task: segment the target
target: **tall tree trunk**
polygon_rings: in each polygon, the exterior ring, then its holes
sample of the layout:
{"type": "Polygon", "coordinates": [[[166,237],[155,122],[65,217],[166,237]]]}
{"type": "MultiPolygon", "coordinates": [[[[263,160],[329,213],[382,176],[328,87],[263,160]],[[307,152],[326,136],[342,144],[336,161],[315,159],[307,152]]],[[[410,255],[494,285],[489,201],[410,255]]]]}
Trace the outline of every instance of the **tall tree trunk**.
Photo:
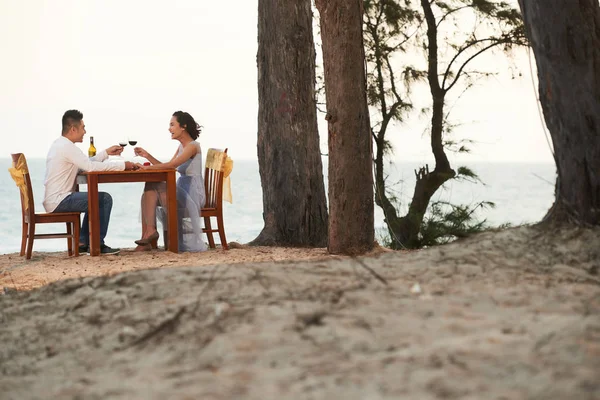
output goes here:
{"type": "Polygon", "coordinates": [[[440,86],[438,68],[438,55],[437,24],[429,0],[421,0],[427,26],[428,48],[428,81],[433,102],[432,108],[431,131],[431,147],[435,160],[435,169],[430,172],[427,165],[415,171],[416,183],[411,203],[407,214],[399,219],[395,218],[388,221],[388,227],[392,236],[392,248],[415,248],[420,247],[420,232],[424,217],[432,197],[443,184],[455,176],[455,172],[451,167],[443,146],[443,122],[445,97],[447,90],[440,86]]]}
{"type": "MultiPolygon", "coordinates": [[[[444,95],[441,95],[442,90],[434,84],[430,85],[434,99],[431,135],[431,143],[432,151],[435,157],[436,165],[434,171],[429,171],[428,165],[415,171],[416,179],[416,184],[411,203],[407,214],[400,218],[398,225],[391,225],[398,227],[393,236],[395,240],[394,247],[416,248],[421,247],[420,240],[420,232],[424,217],[432,197],[439,188],[446,182],[455,176],[455,171],[451,168],[443,147],[442,141],[443,123],[444,101],[444,95]]],[[[437,75],[435,75],[435,82],[437,82],[437,75]]],[[[429,77],[431,82],[432,76],[429,77]]]]}
{"type": "Polygon", "coordinates": [[[555,202],[545,219],[552,222],[569,222],[581,224],[600,225],[600,6],[598,0],[518,0],[537,63],[540,101],[542,105],[546,122],[552,138],[555,160],[558,174],[555,193],[555,202]]]}
{"type": "Polygon", "coordinates": [[[281,2],[277,0],[259,0],[258,19],[258,41],[259,45],[257,58],[259,99],[258,122],[258,150],[259,168],[263,193],[263,208],[264,228],[251,245],[326,246],[328,220],[316,115],[315,76],[315,53],[312,29],[311,0],[302,0],[281,2]]]}
{"type": "Polygon", "coordinates": [[[323,48],[324,76],[327,110],[329,155],[329,208],[330,212],[329,229],[329,252],[335,254],[360,254],[372,249],[374,244],[374,217],[372,159],[372,145],[369,116],[366,97],[366,77],[362,30],[362,0],[317,0],[316,5],[320,15],[320,23],[323,48]]]}

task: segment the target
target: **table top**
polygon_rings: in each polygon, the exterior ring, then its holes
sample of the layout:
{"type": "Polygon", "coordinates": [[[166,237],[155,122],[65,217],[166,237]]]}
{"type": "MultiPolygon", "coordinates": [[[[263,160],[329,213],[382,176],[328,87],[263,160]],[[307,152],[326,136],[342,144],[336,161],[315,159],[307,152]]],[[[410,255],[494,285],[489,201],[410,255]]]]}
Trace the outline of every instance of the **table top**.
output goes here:
{"type": "Polygon", "coordinates": [[[166,169],[139,170],[117,171],[93,171],[85,172],[83,171],[78,174],[76,178],[76,184],[80,185],[84,185],[88,183],[88,177],[94,176],[98,181],[100,183],[136,182],[143,182],[164,181],[167,174],[176,172],[176,169],[172,168],[164,168],[166,169]]]}
{"type": "Polygon", "coordinates": [[[78,175],[89,175],[93,174],[97,175],[110,174],[128,174],[151,173],[162,173],[167,172],[176,171],[175,168],[163,168],[159,169],[154,169],[148,170],[146,169],[130,170],[114,171],[116,170],[102,171],[81,171],[78,175]]]}

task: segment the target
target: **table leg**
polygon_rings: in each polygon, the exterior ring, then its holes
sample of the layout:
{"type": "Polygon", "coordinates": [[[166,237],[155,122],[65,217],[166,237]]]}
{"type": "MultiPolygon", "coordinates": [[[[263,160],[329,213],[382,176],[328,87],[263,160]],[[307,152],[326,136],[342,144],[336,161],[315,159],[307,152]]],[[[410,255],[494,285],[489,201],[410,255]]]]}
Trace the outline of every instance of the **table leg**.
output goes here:
{"type": "Polygon", "coordinates": [[[88,182],[88,210],[89,230],[90,236],[89,243],[91,256],[100,256],[100,238],[98,192],[98,176],[94,174],[90,174],[87,176],[88,182]]]}
{"type": "Polygon", "coordinates": [[[166,181],[167,185],[167,211],[168,219],[167,223],[168,229],[168,250],[175,253],[178,253],[178,238],[177,209],[176,188],[175,171],[167,173],[166,181]]]}

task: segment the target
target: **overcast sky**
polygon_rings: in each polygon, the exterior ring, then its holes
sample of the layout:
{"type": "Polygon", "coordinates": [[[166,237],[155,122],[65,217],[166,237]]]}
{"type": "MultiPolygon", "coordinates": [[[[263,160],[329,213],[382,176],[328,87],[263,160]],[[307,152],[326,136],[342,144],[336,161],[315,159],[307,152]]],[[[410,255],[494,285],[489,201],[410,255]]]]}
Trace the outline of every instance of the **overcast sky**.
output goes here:
{"type": "MultiPolygon", "coordinates": [[[[3,56],[0,78],[0,123],[6,158],[12,152],[23,152],[30,157],[44,157],[52,141],[60,135],[60,119],[66,109],[77,108],[83,112],[88,134],[95,137],[96,147],[102,149],[128,137],[137,139],[140,145],[159,157],[169,158],[178,144],[170,139],[168,125],[171,114],[178,109],[190,112],[204,128],[200,140],[203,147],[227,147],[234,159],[256,159],[257,113],[257,0],[232,0],[225,2],[190,0],[154,1],[124,0],[0,0],[0,46],[3,56]]],[[[457,132],[457,137],[469,137],[477,142],[471,155],[460,157],[461,161],[551,162],[551,156],[538,113],[535,90],[532,86],[526,53],[522,53],[516,61],[524,77],[512,80],[509,72],[480,84],[455,106],[454,119],[465,123],[457,132]]],[[[407,125],[396,126],[389,136],[396,145],[396,160],[427,160],[431,157],[427,138],[422,136],[427,120],[412,119],[407,125]]],[[[322,149],[326,151],[326,124],[319,114],[322,149]]],[[[511,65],[501,58],[487,62],[503,71],[511,65]]],[[[80,148],[87,150],[87,136],[80,148]]]]}

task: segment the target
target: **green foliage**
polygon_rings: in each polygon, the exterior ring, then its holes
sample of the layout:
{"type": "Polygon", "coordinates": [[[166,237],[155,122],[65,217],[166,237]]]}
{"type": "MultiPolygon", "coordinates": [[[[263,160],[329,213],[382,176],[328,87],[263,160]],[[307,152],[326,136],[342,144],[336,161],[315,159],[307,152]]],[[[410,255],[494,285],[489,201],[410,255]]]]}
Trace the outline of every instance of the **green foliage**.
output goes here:
{"type": "Polygon", "coordinates": [[[420,234],[420,247],[426,247],[448,243],[458,238],[463,238],[473,234],[484,231],[490,228],[485,219],[481,220],[477,219],[475,213],[479,209],[494,208],[496,204],[486,201],[482,201],[474,204],[466,205],[456,205],[441,201],[436,201],[431,204],[428,212],[423,221],[420,234]]]}
{"type": "Polygon", "coordinates": [[[471,5],[473,9],[478,11],[482,13],[483,14],[492,15],[497,7],[498,6],[496,5],[501,3],[496,3],[485,0],[470,0],[471,5]]]}
{"type": "MultiPolygon", "coordinates": [[[[477,219],[476,212],[479,209],[495,208],[495,203],[485,201],[468,205],[455,205],[447,202],[439,201],[432,203],[428,213],[424,219],[419,237],[419,242],[416,248],[424,248],[448,243],[460,238],[464,238],[474,234],[486,231],[492,229],[504,229],[512,226],[507,223],[496,227],[488,225],[486,220],[477,219]]],[[[375,232],[376,241],[383,247],[392,248],[397,247],[393,241],[389,229],[382,228],[378,228],[375,232]]]]}
{"type": "MultiPolygon", "coordinates": [[[[415,107],[411,100],[412,93],[423,82],[429,83],[429,88],[437,100],[441,98],[442,108],[446,105],[448,92],[453,92],[453,101],[458,101],[464,92],[471,88],[478,80],[492,76],[494,71],[483,71],[472,68],[472,61],[483,53],[498,50],[508,53],[516,46],[526,45],[525,30],[518,10],[505,1],[482,0],[431,0],[424,2],[417,0],[364,0],[364,42],[367,67],[367,98],[371,113],[372,130],[376,149],[376,181],[379,188],[378,195],[390,196],[395,209],[399,209],[392,194],[383,169],[383,158],[390,155],[392,148],[385,134],[392,123],[401,123],[411,114],[431,114],[434,109],[428,105],[415,107]]],[[[492,203],[484,201],[470,206],[458,206],[440,202],[432,203],[422,222],[420,242],[424,245],[438,244],[486,228],[485,221],[476,221],[473,212],[477,209],[492,207],[492,203]]],[[[436,125],[437,139],[432,145],[441,147],[442,159],[448,164],[444,151],[468,153],[473,140],[456,140],[452,138],[453,130],[459,125],[449,119],[451,105],[446,110],[441,118],[442,126],[436,125]]],[[[465,167],[459,167],[454,178],[481,184],[475,172],[465,167]]],[[[398,216],[392,224],[386,214],[386,224],[398,226],[398,216]]],[[[427,205],[430,197],[420,202],[427,205]]],[[[419,211],[417,220],[421,221],[422,213],[419,211]]],[[[378,198],[380,206],[387,203],[378,198]]],[[[428,126],[428,133],[433,130],[434,126],[428,126]]],[[[440,153],[438,148],[436,162],[440,153]]]]}
{"type": "Polygon", "coordinates": [[[400,73],[399,82],[395,75],[392,63],[392,58],[395,54],[405,52],[410,44],[415,31],[415,24],[419,24],[422,18],[418,10],[411,6],[411,0],[398,1],[392,0],[364,0],[364,39],[366,63],[370,66],[367,70],[367,100],[369,105],[379,110],[376,117],[372,116],[373,128],[376,139],[377,145],[384,145],[383,138],[380,133],[384,135],[391,120],[402,121],[405,115],[412,110],[412,105],[408,97],[413,80],[423,79],[425,72],[407,65],[400,73]]]}
{"type": "Polygon", "coordinates": [[[465,166],[460,166],[456,171],[456,175],[454,178],[455,180],[464,181],[469,181],[473,183],[483,183],[475,172],[469,168],[465,166]]]}
{"type": "Polygon", "coordinates": [[[457,140],[447,140],[443,142],[445,148],[450,151],[457,153],[471,153],[471,149],[466,145],[474,143],[473,142],[473,140],[467,139],[457,140]]]}
{"type": "MultiPolygon", "coordinates": [[[[364,0],[364,41],[367,66],[367,95],[369,106],[377,112],[371,114],[376,136],[385,135],[390,120],[401,122],[414,110],[410,97],[416,83],[425,81],[428,73],[426,53],[429,46],[423,8],[418,0],[364,0]],[[419,49],[425,50],[425,59],[415,60],[419,49]]],[[[509,53],[514,45],[526,45],[525,31],[519,11],[507,2],[484,0],[431,0],[430,6],[435,16],[438,32],[436,45],[439,49],[436,62],[441,88],[447,92],[462,79],[464,88],[469,88],[478,79],[492,75],[490,71],[476,71],[468,68],[472,60],[482,53],[497,48],[509,53]]]]}

